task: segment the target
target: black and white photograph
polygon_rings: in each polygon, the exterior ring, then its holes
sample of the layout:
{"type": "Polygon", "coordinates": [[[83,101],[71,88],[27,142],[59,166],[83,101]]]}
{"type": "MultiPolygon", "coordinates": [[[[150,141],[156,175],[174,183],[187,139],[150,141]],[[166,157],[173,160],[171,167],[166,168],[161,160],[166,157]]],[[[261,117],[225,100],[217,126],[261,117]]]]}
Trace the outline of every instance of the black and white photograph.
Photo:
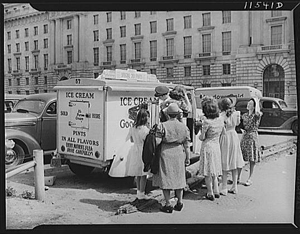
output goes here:
{"type": "Polygon", "coordinates": [[[2,88],[4,109],[3,113],[2,154],[3,182],[1,186],[4,196],[1,217],[1,232],[20,231],[82,231],[121,228],[157,230],[181,230],[190,228],[209,231],[218,228],[222,233],[222,227],[231,230],[237,227],[241,230],[258,229],[298,230],[300,223],[300,161],[298,147],[298,85],[300,50],[300,17],[299,2],[272,1],[268,2],[239,1],[228,3],[213,2],[209,4],[192,2],[148,3],[104,2],[92,3],[8,2],[2,4],[2,88]]]}

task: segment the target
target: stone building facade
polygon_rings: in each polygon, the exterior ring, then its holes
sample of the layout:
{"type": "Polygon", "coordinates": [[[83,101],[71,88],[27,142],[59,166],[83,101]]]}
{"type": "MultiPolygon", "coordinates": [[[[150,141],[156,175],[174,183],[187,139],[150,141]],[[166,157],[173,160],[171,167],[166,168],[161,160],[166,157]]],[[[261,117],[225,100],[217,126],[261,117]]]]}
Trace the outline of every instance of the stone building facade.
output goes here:
{"type": "Polygon", "coordinates": [[[156,74],[160,81],[191,85],[196,88],[210,86],[233,86],[246,85],[255,87],[262,91],[264,96],[270,96],[282,98],[291,106],[297,105],[293,17],[293,11],[152,11],[72,12],[38,12],[27,4],[4,4],[4,33],[5,92],[27,94],[42,92],[52,92],[55,85],[59,80],[81,77],[97,77],[105,69],[125,69],[129,68],[156,74]]]}

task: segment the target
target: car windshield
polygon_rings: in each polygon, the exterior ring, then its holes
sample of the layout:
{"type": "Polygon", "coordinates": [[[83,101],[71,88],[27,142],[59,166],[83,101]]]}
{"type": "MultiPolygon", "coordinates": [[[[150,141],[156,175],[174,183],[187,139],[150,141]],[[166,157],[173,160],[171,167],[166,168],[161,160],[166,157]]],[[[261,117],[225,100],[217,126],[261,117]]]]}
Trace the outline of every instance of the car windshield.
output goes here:
{"type": "Polygon", "coordinates": [[[22,99],[24,100],[20,100],[15,106],[14,105],[13,112],[31,112],[35,113],[40,114],[44,108],[46,103],[44,101],[40,100],[32,100],[22,99]]]}
{"type": "Polygon", "coordinates": [[[280,101],[278,102],[282,109],[283,108],[288,108],[287,104],[283,101],[280,101]]]}

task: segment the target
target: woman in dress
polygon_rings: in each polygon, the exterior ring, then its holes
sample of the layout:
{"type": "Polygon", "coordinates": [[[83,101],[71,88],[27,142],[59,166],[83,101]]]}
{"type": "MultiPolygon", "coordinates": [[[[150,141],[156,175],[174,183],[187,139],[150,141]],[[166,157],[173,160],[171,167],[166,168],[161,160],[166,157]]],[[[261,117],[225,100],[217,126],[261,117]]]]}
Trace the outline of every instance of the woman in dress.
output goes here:
{"type": "Polygon", "coordinates": [[[220,139],[221,154],[222,166],[222,187],[220,193],[222,195],[227,195],[227,191],[234,194],[238,193],[237,186],[237,173],[238,175],[237,168],[243,168],[244,164],[243,158],[240,146],[240,141],[237,132],[235,131],[235,127],[240,124],[240,111],[235,111],[234,106],[230,98],[225,98],[221,100],[220,105],[221,112],[220,116],[224,119],[225,126],[225,130],[224,134],[221,134],[220,139]],[[233,183],[231,189],[228,191],[227,188],[227,178],[228,172],[231,172],[232,174],[233,183]]]}
{"type": "MultiPolygon", "coordinates": [[[[241,140],[241,148],[244,161],[249,161],[250,165],[250,170],[248,179],[244,185],[249,186],[253,183],[251,179],[253,174],[255,164],[259,157],[258,129],[262,114],[260,110],[259,101],[257,98],[251,98],[247,104],[247,108],[248,112],[242,115],[242,126],[243,136],[241,140]]],[[[240,167],[238,170],[238,181],[239,181],[242,169],[240,167]]]]}
{"type": "Polygon", "coordinates": [[[185,170],[185,166],[189,165],[190,161],[190,135],[189,130],[186,125],[180,122],[177,118],[181,111],[176,103],[171,103],[168,107],[166,111],[169,117],[167,121],[159,124],[157,128],[157,143],[161,145],[161,152],[159,160],[159,166],[158,173],[153,175],[153,186],[157,186],[162,189],[166,204],[160,210],[167,213],[172,213],[173,209],[177,211],[182,210],[183,206],[182,200],[183,194],[183,190],[186,185],[185,170]],[[177,198],[177,204],[173,207],[171,206],[170,199],[170,194],[171,190],[175,190],[175,195],[177,198]]]}
{"type": "Polygon", "coordinates": [[[130,139],[134,144],[129,151],[128,155],[127,168],[128,166],[127,176],[136,176],[137,192],[137,199],[147,199],[151,198],[145,194],[145,190],[148,172],[143,172],[144,166],[142,159],[142,153],[144,141],[146,137],[149,132],[149,128],[147,127],[148,123],[149,113],[148,111],[142,108],[138,112],[136,120],[133,127],[130,129],[128,134],[126,138],[126,141],[130,139]]]}
{"type": "Polygon", "coordinates": [[[212,97],[205,97],[202,102],[202,108],[205,118],[203,122],[201,134],[199,138],[202,142],[200,153],[199,165],[199,174],[205,177],[205,181],[207,189],[206,198],[213,201],[216,198],[220,197],[218,185],[218,176],[222,174],[221,155],[219,139],[221,134],[224,129],[224,123],[223,118],[219,117],[219,110],[217,101],[212,97]]]}

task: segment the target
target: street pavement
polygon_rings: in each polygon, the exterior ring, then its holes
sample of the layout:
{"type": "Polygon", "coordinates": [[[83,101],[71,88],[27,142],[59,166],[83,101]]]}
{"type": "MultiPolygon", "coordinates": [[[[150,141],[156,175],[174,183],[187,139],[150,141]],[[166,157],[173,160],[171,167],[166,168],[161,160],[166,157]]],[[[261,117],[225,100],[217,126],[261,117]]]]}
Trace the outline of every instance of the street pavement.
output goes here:
{"type": "MultiPolygon", "coordinates": [[[[184,199],[184,209],[180,212],[175,211],[171,214],[161,213],[158,208],[164,201],[160,190],[156,190],[152,191],[152,195],[157,197],[158,204],[151,205],[151,201],[148,208],[141,211],[130,214],[122,214],[111,218],[111,223],[124,224],[202,224],[294,224],[295,181],[296,169],[296,157],[297,159],[296,146],[280,153],[274,152],[267,157],[263,157],[261,162],[257,163],[252,179],[253,183],[250,187],[242,184],[247,180],[249,173],[249,167],[247,164],[242,171],[241,182],[238,186],[238,194],[229,194],[213,201],[205,199],[206,188],[199,183],[189,192],[185,192],[184,199]]],[[[266,146],[275,145],[288,139],[297,139],[293,136],[275,136],[270,139],[270,135],[260,135],[260,142],[266,146]]],[[[173,199],[173,205],[177,201],[173,199]]],[[[227,185],[229,190],[231,185],[227,185]]]]}

